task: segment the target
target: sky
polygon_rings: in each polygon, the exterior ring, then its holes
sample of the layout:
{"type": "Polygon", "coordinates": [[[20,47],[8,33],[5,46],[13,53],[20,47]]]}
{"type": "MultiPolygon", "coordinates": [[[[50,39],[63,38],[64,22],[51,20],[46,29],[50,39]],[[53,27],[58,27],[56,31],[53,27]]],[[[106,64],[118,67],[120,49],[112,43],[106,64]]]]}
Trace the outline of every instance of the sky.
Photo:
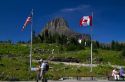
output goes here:
{"type": "Polygon", "coordinates": [[[30,40],[30,24],[23,30],[25,31],[21,31],[23,25],[26,19],[29,15],[32,9],[34,10],[33,21],[33,29],[38,35],[42,30],[44,26],[45,26],[47,22],[57,17],[64,17],[64,19],[68,22],[69,26],[70,29],[76,32],[83,33],[92,34],[92,39],[95,40],[102,42],[110,42],[113,40],[121,42],[125,42],[125,37],[124,39],[125,33],[125,0],[0,0],[0,41],[9,40],[14,41],[12,42],[22,41],[26,41],[30,40]],[[93,11],[93,26],[91,27],[80,27],[79,22],[83,15],[84,16],[91,16],[92,14],[93,11]],[[90,31],[90,28],[92,28],[92,31],[90,31]]]}

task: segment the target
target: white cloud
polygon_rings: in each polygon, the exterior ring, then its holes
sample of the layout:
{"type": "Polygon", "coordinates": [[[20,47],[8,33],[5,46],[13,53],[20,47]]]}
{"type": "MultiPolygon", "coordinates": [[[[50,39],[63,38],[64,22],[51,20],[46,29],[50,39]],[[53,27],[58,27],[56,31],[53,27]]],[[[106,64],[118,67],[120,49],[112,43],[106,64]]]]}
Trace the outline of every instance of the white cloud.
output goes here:
{"type": "Polygon", "coordinates": [[[68,19],[74,19],[76,17],[77,19],[77,16],[80,16],[88,14],[87,15],[93,10],[90,9],[93,9],[91,5],[80,5],[75,7],[70,8],[66,8],[58,10],[59,11],[53,12],[53,13],[46,16],[47,18],[50,17],[48,18],[61,17],[59,16],[64,17],[68,19]],[[82,14],[83,15],[81,15],[81,14],[82,14]],[[75,17],[72,17],[73,16],[75,17]]]}
{"type": "Polygon", "coordinates": [[[72,8],[66,8],[61,10],[61,12],[72,12],[79,11],[87,9],[91,7],[90,5],[82,5],[72,8]]]}

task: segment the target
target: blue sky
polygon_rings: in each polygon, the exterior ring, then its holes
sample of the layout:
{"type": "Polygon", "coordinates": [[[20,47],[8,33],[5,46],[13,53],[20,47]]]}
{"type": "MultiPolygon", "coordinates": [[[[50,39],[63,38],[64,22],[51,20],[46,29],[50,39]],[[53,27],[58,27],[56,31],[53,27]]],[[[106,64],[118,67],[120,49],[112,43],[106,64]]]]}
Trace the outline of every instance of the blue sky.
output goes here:
{"type": "Polygon", "coordinates": [[[90,34],[90,27],[80,27],[79,25],[79,21],[82,16],[87,15],[91,15],[93,11],[93,27],[92,25],[93,30],[92,32],[93,36],[93,40],[97,40],[101,42],[110,42],[113,40],[123,42],[125,42],[125,37],[124,39],[125,33],[125,0],[0,0],[0,40],[11,40],[15,42],[18,41],[26,41],[30,40],[30,26],[29,24],[23,32],[22,33],[21,29],[28,15],[29,15],[32,8],[34,9],[33,24],[33,29],[38,33],[39,33],[48,21],[51,20],[56,17],[64,17],[67,21],[69,24],[70,29],[71,29],[76,32],[82,33],[86,33],[90,34]]]}

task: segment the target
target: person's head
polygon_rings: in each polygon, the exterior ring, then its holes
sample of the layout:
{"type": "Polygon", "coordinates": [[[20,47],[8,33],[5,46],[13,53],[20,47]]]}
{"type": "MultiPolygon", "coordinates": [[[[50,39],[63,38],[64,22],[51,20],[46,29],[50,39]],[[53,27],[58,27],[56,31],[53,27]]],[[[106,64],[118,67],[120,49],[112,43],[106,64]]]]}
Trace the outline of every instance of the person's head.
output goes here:
{"type": "Polygon", "coordinates": [[[114,68],[115,71],[117,68],[114,68]]]}
{"type": "Polygon", "coordinates": [[[121,66],[120,69],[120,70],[124,70],[121,66]]]}
{"type": "Polygon", "coordinates": [[[39,64],[43,62],[43,60],[41,58],[38,62],[39,64]]]}
{"type": "Polygon", "coordinates": [[[43,59],[38,60],[41,62],[43,62],[43,59]]]}

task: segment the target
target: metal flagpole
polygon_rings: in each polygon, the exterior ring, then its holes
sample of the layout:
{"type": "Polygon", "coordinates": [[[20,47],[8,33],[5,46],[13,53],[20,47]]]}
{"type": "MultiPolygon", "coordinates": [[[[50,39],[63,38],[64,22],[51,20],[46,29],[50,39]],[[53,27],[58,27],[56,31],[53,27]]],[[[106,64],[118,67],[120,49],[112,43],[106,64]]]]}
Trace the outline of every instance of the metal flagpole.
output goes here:
{"type": "Polygon", "coordinates": [[[31,69],[32,61],[32,33],[33,21],[33,10],[32,8],[31,15],[32,13],[31,25],[31,37],[30,50],[30,67],[31,69]]]}
{"type": "MultiPolygon", "coordinates": [[[[91,68],[90,72],[92,72],[92,59],[93,61],[92,54],[92,40],[91,41],[91,68]]],[[[92,39],[92,35],[91,34],[91,39],[92,39]]]]}
{"type": "MultiPolygon", "coordinates": [[[[92,29],[90,27],[91,35],[91,68],[90,72],[92,72],[92,69],[93,65],[92,67],[93,63],[93,58],[92,54],[93,56],[92,50],[93,50],[92,37],[92,29]]],[[[93,11],[92,13],[92,23],[93,21],[93,11]]]]}

